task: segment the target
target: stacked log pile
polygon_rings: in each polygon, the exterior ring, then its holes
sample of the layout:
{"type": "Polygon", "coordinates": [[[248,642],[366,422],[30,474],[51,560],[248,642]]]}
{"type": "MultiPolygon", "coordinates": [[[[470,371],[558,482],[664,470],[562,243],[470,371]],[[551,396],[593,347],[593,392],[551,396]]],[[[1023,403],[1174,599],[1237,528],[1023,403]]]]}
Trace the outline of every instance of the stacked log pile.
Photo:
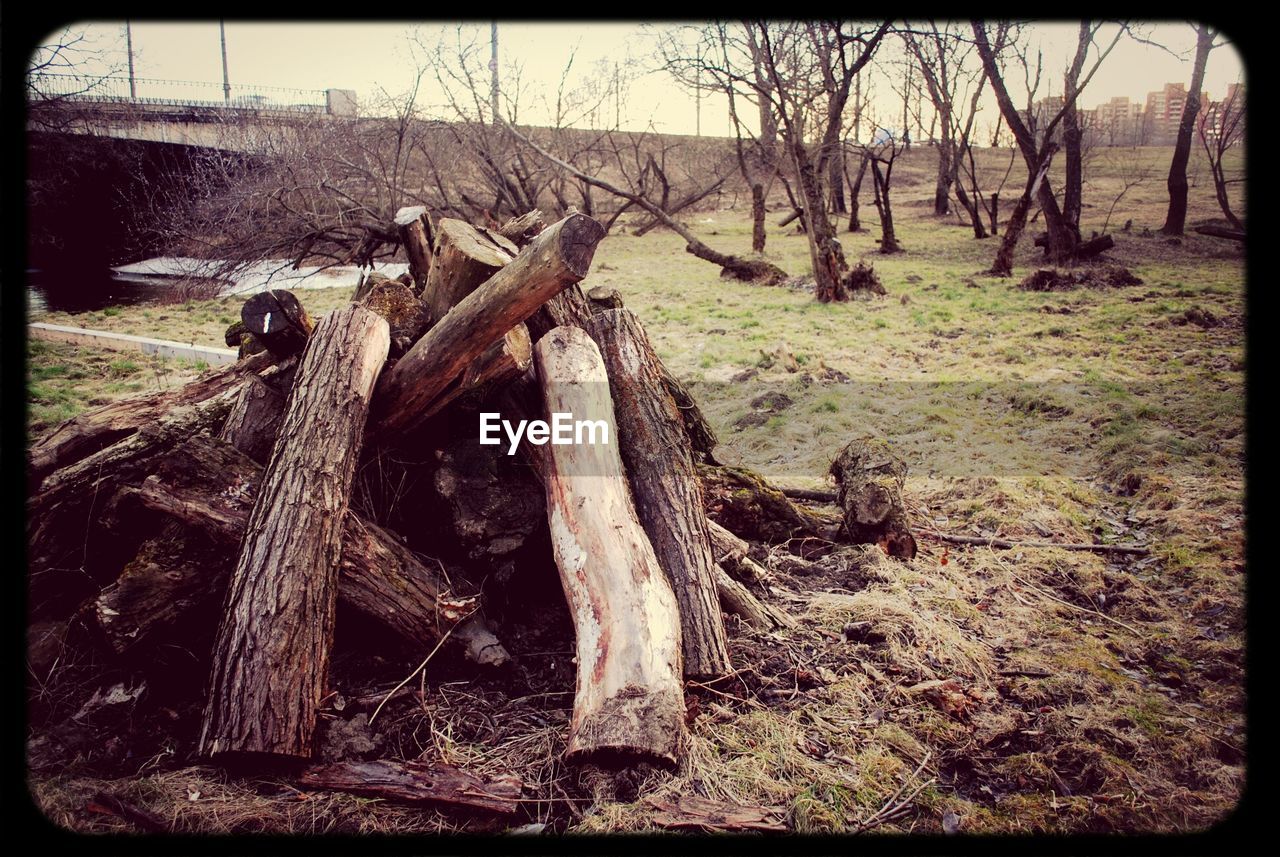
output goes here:
{"type": "Polygon", "coordinates": [[[565,758],[607,768],[679,765],[685,719],[684,680],[718,678],[733,672],[724,613],[761,629],[787,629],[796,621],[769,599],[768,578],[746,539],[815,549],[844,540],[878,541],[900,557],[915,552],[901,509],[901,467],[863,449],[846,451],[835,470],[844,517],[799,506],[752,471],[722,466],[714,459],[715,436],[688,390],[663,366],[638,319],[612,290],[580,288],[605,229],[580,213],[546,226],[535,211],[493,232],[407,208],[395,220],[411,265],[403,279],[366,278],[346,306],[312,320],[291,293],[276,290],[251,297],[230,336],[242,347],[242,360],[173,391],[138,396],[73,418],[31,446],[28,479],[29,620],[34,628],[81,620],[105,658],[141,658],[178,640],[206,671],[197,752],[220,764],[299,768],[305,784],[506,812],[518,803],[519,783],[488,781],[442,764],[385,761],[343,766],[315,764],[317,713],[334,692],[328,674],[344,615],[384,628],[412,655],[446,645],[478,671],[503,669],[511,659],[485,601],[537,565],[556,567],[576,639],[576,685],[565,758]],[[480,445],[477,413],[496,412],[509,423],[568,415],[602,424],[604,442],[535,443],[480,445]]]}

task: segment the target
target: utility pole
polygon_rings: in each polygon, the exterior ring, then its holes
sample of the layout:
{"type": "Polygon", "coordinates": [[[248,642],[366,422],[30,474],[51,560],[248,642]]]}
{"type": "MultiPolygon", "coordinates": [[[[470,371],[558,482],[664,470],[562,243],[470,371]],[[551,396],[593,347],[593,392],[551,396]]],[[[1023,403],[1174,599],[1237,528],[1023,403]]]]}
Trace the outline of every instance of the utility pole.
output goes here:
{"type": "Polygon", "coordinates": [[[492,74],[491,95],[492,120],[495,125],[499,124],[499,93],[498,48],[498,26],[495,20],[491,25],[491,59],[489,65],[492,74]]]}
{"type": "Polygon", "coordinates": [[[131,100],[136,100],[136,88],[134,68],[134,62],[131,33],[131,25],[127,18],[125,24],[128,61],[130,92],[130,96],[131,100]]]}
{"type": "Polygon", "coordinates": [[[229,81],[226,47],[225,29],[223,20],[219,19],[221,46],[222,62],[224,81],[224,101],[229,104],[231,89],[229,81]]]}
{"type": "Polygon", "coordinates": [[[700,85],[701,71],[702,48],[699,44],[698,53],[698,59],[696,68],[695,87],[695,128],[696,136],[701,136],[700,131],[701,95],[701,89],[700,85]]]}

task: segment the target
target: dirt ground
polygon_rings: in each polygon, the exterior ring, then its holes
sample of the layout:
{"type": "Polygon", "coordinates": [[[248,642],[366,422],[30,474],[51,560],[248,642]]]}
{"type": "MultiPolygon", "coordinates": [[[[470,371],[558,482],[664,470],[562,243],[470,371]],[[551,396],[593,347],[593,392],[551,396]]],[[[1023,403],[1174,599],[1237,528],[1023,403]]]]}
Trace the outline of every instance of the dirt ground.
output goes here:
{"type": "MultiPolygon", "coordinates": [[[[626,832],[653,829],[654,805],[689,795],[767,807],[793,832],[1055,833],[1197,831],[1229,815],[1242,793],[1248,738],[1244,716],[1244,453],[1245,283],[1242,245],[1190,233],[1174,245],[1159,235],[1163,180],[1142,184],[1118,203],[1109,225],[1134,220],[1101,263],[1127,267],[1142,283],[1029,292],[1017,284],[1043,264],[1025,239],[1011,280],[985,276],[997,245],[931,212],[927,152],[894,174],[900,255],[876,254],[874,208],[863,205],[865,232],[840,234],[850,260],[872,263],[888,295],[821,306],[802,283],[767,288],[721,280],[668,232],[607,237],[584,286],[614,286],[641,319],[669,368],[687,383],[721,436],[720,457],[792,486],[825,487],[834,452],[859,433],[883,435],[910,467],[906,493],[917,530],[1027,542],[1127,544],[1145,547],[1147,556],[1031,547],[1001,549],[951,544],[919,532],[920,553],[907,563],[859,546],[803,562],[781,546],[755,546],[757,558],[773,573],[769,599],[799,619],[795,631],[763,633],[729,620],[734,674],[688,687],[690,738],[678,772],[643,771],[620,795],[602,796],[586,775],[561,763],[573,689],[573,632],[553,568],[532,569],[492,608],[515,665],[509,672],[480,676],[444,652],[368,725],[373,705],[427,654],[388,643],[385,657],[344,655],[343,636],[377,634],[340,617],[331,707],[325,712],[325,751],[335,758],[426,757],[485,773],[516,773],[526,785],[520,818],[496,822],[332,793],[303,791],[283,779],[233,777],[192,759],[195,710],[188,687],[153,679],[190,671],[190,652],[165,651],[146,664],[102,664],[73,641],[31,673],[30,785],[36,804],[54,823],[79,831],[134,831],[153,823],[174,831],[393,832],[471,831],[626,832]],[[102,791],[146,812],[152,821],[127,820],[103,804],[102,791]]],[[[172,383],[121,356],[35,343],[29,347],[29,426],[35,434],[99,399],[133,392],[103,385],[172,383]]],[[[210,301],[36,319],[149,334],[189,322],[191,341],[218,345],[239,301],[210,301]]],[[[746,253],[751,225],[741,212],[717,209],[689,218],[701,237],[715,248],[746,253]]],[[[1104,152],[1086,196],[1084,231],[1100,228],[1129,154],[1104,152]]],[[[772,226],[766,257],[794,274],[808,267],[804,237],[772,226]]],[[[314,315],[346,301],[348,289],[298,294],[314,315]]],[[[1192,191],[1192,220],[1216,216],[1205,180],[1192,191]]]]}

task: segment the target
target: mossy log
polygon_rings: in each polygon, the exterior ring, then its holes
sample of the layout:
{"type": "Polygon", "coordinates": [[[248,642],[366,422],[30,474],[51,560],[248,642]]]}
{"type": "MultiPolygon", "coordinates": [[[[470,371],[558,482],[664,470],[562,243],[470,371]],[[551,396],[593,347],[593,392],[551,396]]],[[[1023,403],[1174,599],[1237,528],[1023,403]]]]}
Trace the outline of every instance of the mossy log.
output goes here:
{"type": "Polygon", "coordinates": [[[841,523],[838,516],[808,509],[793,503],[779,490],[753,471],[741,467],[698,465],[698,472],[703,488],[708,517],[739,537],[752,541],[779,543],[794,540],[815,540],[821,544],[841,540],[841,523]]]}
{"type": "Polygon", "coordinates": [[[838,483],[837,502],[844,513],[843,526],[849,539],[857,543],[874,543],[880,545],[889,555],[909,560],[916,554],[916,541],[910,530],[907,513],[902,496],[907,470],[906,464],[893,453],[888,443],[881,438],[865,437],[853,440],[841,450],[831,465],[831,473],[838,483]]]}

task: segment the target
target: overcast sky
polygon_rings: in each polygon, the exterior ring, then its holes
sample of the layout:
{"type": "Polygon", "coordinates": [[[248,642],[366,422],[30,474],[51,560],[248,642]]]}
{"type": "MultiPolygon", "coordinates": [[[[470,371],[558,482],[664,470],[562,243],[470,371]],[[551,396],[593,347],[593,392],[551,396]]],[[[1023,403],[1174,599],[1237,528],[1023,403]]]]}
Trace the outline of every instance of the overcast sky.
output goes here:
{"type": "MultiPolygon", "coordinates": [[[[443,31],[453,32],[455,25],[400,23],[274,23],[226,21],[225,30],[230,83],[305,89],[352,88],[366,104],[382,91],[397,95],[410,88],[416,67],[410,39],[416,31],[421,42],[434,46],[443,31]]],[[[505,87],[513,64],[523,65],[523,83],[534,91],[553,92],[570,53],[576,50],[574,82],[598,72],[602,60],[607,66],[632,59],[652,69],[656,31],[672,25],[658,24],[647,28],[637,23],[499,23],[500,67],[505,87]]],[[[1145,25],[1144,32],[1182,57],[1123,38],[1087,88],[1082,100],[1086,108],[1121,94],[1140,101],[1167,82],[1188,82],[1195,38],[1188,23],[1145,25]]],[[[136,77],[222,83],[222,60],[217,20],[208,22],[131,22],[136,77]]],[[[670,133],[694,133],[697,120],[695,100],[660,71],[640,77],[630,88],[620,111],[623,127],[640,128],[652,121],[658,130],[670,133]]],[[[1060,92],[1060,71],[1074,47],[1077,24],[1041,24],[1034,28],[1045,55],[1047,79],[1040,92],[1060,92]]],[[[97,70],[111,64],[126,69],[124,22],[86,22],[72,26],[87,33],[86,44],[100,52],[98,59],[86,58],[86,70],[97,70]]],[[[1211,52],[1204,87],[1215,100],[1243,74],[1241,58],[1230,44],[1211,52]]],[[[731,134],[725,102],[703,98],[700,127],[704,134],[731,134]]],[[[526,98],[519,121],[542,125],[537,104],[526,98]]],[[[426,108],[441,101],[433,82],[422,89],[419,101],[426,108]]],[[[484,62],[488,62],[488,22],[466,26],[484,41],[484,62]]],[[[873,89],[882,100],[890,97],[888,84],[882,80],[873,89]]]]}

